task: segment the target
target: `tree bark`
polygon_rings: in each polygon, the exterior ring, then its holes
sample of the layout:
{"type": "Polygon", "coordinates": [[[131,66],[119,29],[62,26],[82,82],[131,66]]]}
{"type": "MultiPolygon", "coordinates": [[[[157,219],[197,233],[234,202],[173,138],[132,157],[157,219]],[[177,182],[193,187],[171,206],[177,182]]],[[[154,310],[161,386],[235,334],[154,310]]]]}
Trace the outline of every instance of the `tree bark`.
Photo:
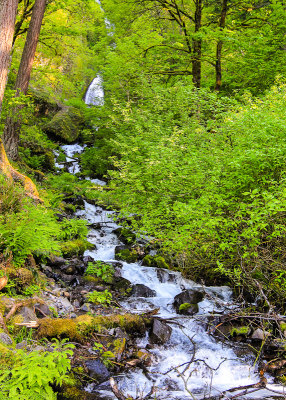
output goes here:
{"type": "MultiPolygon", "coordinates": [[[[201,84],[201,67],[202,45],[202,41],[203,40],[194,38],[192,42],[193,42],[192,69],[193,82],[195,86],[195,87],[200,88],[201,84]]],[[[199,32],[202,26],[202,0],[196,0],[195,2],[195,6],[196,6],[194,18],[195,26],[195,33],[199,32]]]]}
{"type": "Polygon", "coordinates": [[[0,115],[1,113],[2,105],[7,79],[11,58],[10,54],[11,54],[12,45],[15,26],[16,13],[17,13],[18,0],[0,0],[0,115]]]}
{"type": "MultiPolygon", "coordinates": [[[[15,86],[16,96],[22,94],[20,93],[26,94],[28,89],[31,73],[36,51],[43,18],[46,6],[46,0],[36,0],[34,5],[30,23],[24,48],[18,72],[15,86]]],[[[21,109],[20,106],[13,111],[14,118],[10,117],[7,118],[3,136],[3,141],[7,154],[12,160],[16,160],[18,157],[19,135],[21,126],[21,117],[18,116],[21,109]]]]}
{"type": "MultiPolygon", "coordinates": [[[[217,44],[216,53],[216,62],[215,66],[216,74],[216,80],[215,89],[216,91],[220,91],[222,83],[222,67],[221,63],[222,55],[223,40],[220,39],[217,44]]],[[[219,24],[219,27],[221,31],[225,28],[226,23],[226,19],[228,8],[228,0],[222,0],[222,6],[219,24]]]]}

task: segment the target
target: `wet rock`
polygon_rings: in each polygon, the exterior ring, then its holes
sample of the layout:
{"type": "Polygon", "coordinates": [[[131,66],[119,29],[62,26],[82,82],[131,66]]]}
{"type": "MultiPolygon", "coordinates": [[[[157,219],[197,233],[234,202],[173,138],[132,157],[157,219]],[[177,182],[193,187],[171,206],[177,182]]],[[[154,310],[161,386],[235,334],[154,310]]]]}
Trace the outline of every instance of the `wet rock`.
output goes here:
{"type": "Polygon", "coordinates": [[[271,336],[270,332],[264,331],[261,329],[259,328],[255,330],[251,336],[252,341],[253,340],[262,341],[266,339],[267,337],[271,336]]]}
{"type": "Polygon", "coordinates": [[[165,270],[166,269],[157,269],[156,273],[158,278],[161,283],[172,282],[176,282],[176,275],[170,272],[165,270]]]}
{"type": "Polygon", "coordinates": [[[198,307],[197,303],[198,303],[203,300],[204,296],[204,292],[202,290],[194,289],[187,289],[175,296],[174,300],[173,305],[176,310],[177,313],[187,314],[188,315],[192,315],[198,311],[198,307]]]}
{"type": "Polygon", "coordinates": [[[156,291],[151,289],[143,284],[136,284],[132,286],[132,290],[131,295],[135,297],[146,297],[144,298],[151,297],[155,297],[156,295],[156,291]]]}
{"type": "Polygon", "coordinates": [[[117,291],[121,294],[124,295],[128,295],[128,291],[132,292],[131,291],[131,282],[128,280],[124,278],[120,277],[114,277],[113,280],[112,286],[113,290],[117,291]]]}
{"type": "Polygon", "coordinates": [[[198,304],[194,303],[196,304],[186,303],[184,303],[180,305],[178,310],[177,313],[185,315],[193,315],[197,313],[198,313],[199,309],[198,304]]]}
{"type": "Polygon", "coordinates": [[[88,375],[92,378],[97,380],[97,382],[101,383],[105,381],[110,377],[110,373],[109,372],[105,366],[100,360],[96,359],[95,360],[91,360],[85,361],[85,365],[87,369],[88,373],[88,375]]]}
{"type": "Polygon", "coordinates": [[[150,334],[150,338],[152,343],[158,344],[162,344],[166,343],[169,339],[171,335],[173,329],[164,322],[158,319],[154,319],[152,330],[150,334]]]}
{"type": "Polygon", "coordinates": [[[1,332],[0,335],[0,342],[6,345],[12,345],[13,343],[13,342],[9,335],[3,332],[1,332]]]}

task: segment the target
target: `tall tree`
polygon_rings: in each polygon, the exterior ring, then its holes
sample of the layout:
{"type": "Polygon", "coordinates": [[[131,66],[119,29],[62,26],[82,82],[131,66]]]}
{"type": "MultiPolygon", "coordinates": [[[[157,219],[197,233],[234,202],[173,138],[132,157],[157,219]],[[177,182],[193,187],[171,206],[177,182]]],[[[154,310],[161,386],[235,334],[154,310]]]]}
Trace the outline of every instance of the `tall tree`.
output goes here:
{"type": "MultiPolygon", "coordinates": [[[[27,93],[34,59],[39,38],[43,18],[46,6],[46,0],[36,0],[34,5],[30,23],[22,56],[18,72],[15,86],[16,96],[27,93]]],[[[9,117],[7,118],[3,136],[3,141],[7,154],[12,160],[16,160],[18,157],[19,134],[21,126],[21,119],[19,116],[15,118],[19,113],[19,108],[13,111],[14,117],[9,117]]]]}
{"type": "Polygon", "coordinates": [[[1,112],[3,99],[5,90],[10,62],[10,55],[12,47],[13,38],[15,26],[15,22],[18,3],[18,0],[0,0],[0,114],[1,112]]]}

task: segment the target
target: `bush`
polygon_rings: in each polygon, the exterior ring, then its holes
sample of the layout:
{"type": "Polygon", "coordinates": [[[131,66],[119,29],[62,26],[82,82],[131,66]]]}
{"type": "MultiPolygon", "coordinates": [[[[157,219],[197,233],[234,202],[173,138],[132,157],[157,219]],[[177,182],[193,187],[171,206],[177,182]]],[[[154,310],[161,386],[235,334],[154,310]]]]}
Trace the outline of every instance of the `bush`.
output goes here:
{"type": "Polygon", "coordinates": [[[12,368],[3,370],[0,379],[1,399],[9,398],[13,400],[52,400],[56,399],[56,395],[52,389],[51,384],[61,385],[67,377],[67,374],[70,369],[70,362],[69,358],[73,353],[71,349],[74,345],[55,342],[53,352],[44,352],[40,353],[35,351],[27,353],[22,350],[16,350],[16,354],[17,360],[12,368]]]}

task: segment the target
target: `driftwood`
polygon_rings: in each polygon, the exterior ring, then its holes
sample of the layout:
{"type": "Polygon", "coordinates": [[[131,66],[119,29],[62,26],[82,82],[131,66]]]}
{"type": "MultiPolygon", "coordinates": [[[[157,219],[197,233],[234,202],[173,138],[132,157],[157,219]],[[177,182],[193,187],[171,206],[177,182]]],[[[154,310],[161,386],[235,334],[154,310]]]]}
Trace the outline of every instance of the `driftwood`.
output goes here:
{"type": "Polygon", "coordinates": [[[12,182],[19,182],[23,185],[26,195],[31,198],[38,203],[43,203],[42,199],[39,196],[39,194],[35,185],[31,179],[15,170],[10,163],[7,157],[2,141],[0,139],[0,173],[7,177],[8,180],[12,182]]]}

